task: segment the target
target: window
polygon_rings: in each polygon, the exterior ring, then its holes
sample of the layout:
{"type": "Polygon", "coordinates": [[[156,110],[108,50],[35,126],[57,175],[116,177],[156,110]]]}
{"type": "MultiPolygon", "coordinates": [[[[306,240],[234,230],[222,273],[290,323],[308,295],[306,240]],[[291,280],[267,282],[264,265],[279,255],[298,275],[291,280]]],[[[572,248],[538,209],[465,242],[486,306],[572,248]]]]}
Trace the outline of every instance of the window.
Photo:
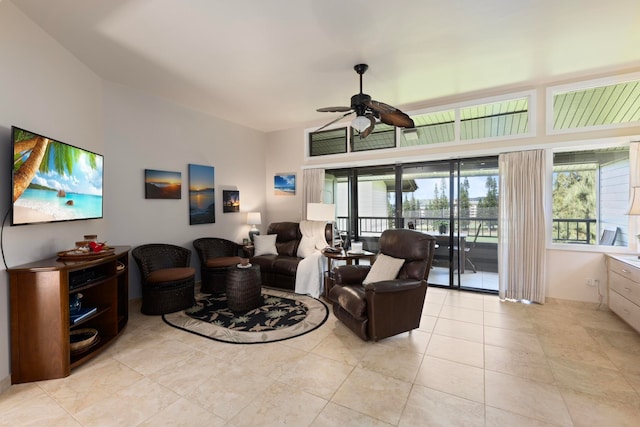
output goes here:
{"type": "Polygon", "coordinates": [[[370,135],[365,138],[361,139],[355,130],[351,129],[352,152],[363,151],[367,151],[388,148],[394,148],[396,145],[396,136],[395,127],[381,123],[377,123],[370,135]]]}
{"type": "Polygon", "coordinates": [[[608,148],[554,153],[553,160],[553,180],[552,211],[553,215],[552,238],[554,243],[569,243],[589,245],[628,246],[628,217],[626,213],[629,197],[629,147],[612,147],[608,148]]]}
{"type": "Polygon", "coordinates": [[[309,133],[309,156],[320,156],[333,154],[346,153],[347,151],[347,144],[346,140],[347,136],[347,130],[346,126],[341,128],[309,133]]]}
{"type": "Polygon", "coordinates": [[[466,107],[460,110],[460,139],[465,140],[491,138],[528,134],[529,117],[528,106],[529,106],[528,97],[524,97],[517,99],[497,102],[466,107]]]}
{"type": "Polygon", "coordinates": [[[412,117],[416,128],[410,129],[403,129],[400,147],[406,147],[420,145],[436,144],[446,142],[450,142],[455,140],[455,110],[449,110],[417,115],[412,117]]]}
{"type": "Polygon", "coordinates": [[[309,157],[370,151],[384,149],[393,150],[447,143],[471,142],[492,139],[534,136],[534,91],[527,91],[454,105],[444,106],[440,110],[422,111],[410,115],[415,124],[414,128],[406,129],[398,128],[378,122],[370,135],[363,139],[346,123],[337,128],[315,132],[307,129],[309,148],[309,157]]]}
{"type": "Polygon", "coordinates": [[[619,77],[616,82],[611,79],[603,79],[584,82],[578,85],[566,85],[549,88],[547,99],[553,104],[547,106],[547,124],[550,133],[565,132],[573,132],[583,130],[594,130],[600,128],[620,127],[627,125],[637,125],[640,121],[640,76],[635,74],[619,77]]]}

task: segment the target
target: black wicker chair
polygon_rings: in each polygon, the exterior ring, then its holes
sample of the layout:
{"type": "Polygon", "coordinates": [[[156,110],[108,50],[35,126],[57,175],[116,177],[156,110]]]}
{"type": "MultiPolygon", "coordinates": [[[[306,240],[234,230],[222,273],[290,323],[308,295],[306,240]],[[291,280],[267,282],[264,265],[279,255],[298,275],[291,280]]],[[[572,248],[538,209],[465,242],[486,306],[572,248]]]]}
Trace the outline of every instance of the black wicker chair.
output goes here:
{"type": "Polygon", "coordinates": [[[213,237],[197,238],[193,243],[200,261],[201,281],[201,291],[205,293],[218,293],[225,292],[228,267],[234,266],[241,262],[243,253],[242,246],[232,241],[226,239],[213,237]]]}
{"type": "Polygon", "coordinates": [[[194,305],[195,268],[190,267],[191,250],[182,247],[169,244],[145,244],[132,249],[132,255],[138,266],[141,274],[142,300],[141,313],[151,315],[170,313],[188,308],[194,305]]]}

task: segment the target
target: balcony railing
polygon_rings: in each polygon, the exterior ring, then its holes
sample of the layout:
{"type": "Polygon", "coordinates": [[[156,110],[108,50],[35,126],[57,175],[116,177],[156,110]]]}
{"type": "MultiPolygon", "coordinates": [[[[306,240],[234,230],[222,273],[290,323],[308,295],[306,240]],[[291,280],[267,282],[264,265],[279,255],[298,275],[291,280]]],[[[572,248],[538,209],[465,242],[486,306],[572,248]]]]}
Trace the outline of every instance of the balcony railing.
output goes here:
{"type": "Polygon", "coordinates": [[[597,244],[596,235],[596,219],[553,219],[553,242],[568,243],[597,244]]]}
{"type": "MultiPolygon", "coordinates": [[[[498,220],[495,218],[467,217],[469,218],[460,218],[459,223],[461,232],[466,232],[474,235],[479,225],[480,229],[479,237],[497,238],[498,220]]],[[[391,228],[398,228],[396,225],[396,219],[392,217],[358,217],[358,228],[360,236],[376,236],[381,234],[385,230],[391,228]]],[[[448,224],[448,219],[440,217],[423,217],[419,218],[403,218],[403,223],[402,228],[413,228],[419,231],[438,233],[440,225],[444,223],[448,224]]],[[[337,228],[342,231],[347,229],[348,217],[337,217],[337,228]]]]}
{"type": "MultiPolygon", "coordinates": [[[[596,244],[596,219],[553,219],[553,242],[570,243],[596,244]]],[[[486,217],[459,217],[460,231],[473,236],[480,225],[479,238],[497,238],[498,232],[498,219],[486,217]]],[[[392,217],[358,217],[358,224],[359,236],[379,236],[385,229],[397,228],[396,219],[392,217]]],[[[417,231],[438,233],[440,224],[444,223],[448,224],[448,218],[436,217],[422,217],[418,218],[403,218],[402,228],[409,228],[410,222],[417,231]]],[[[337,217],[337,229],[343,231],[348,229],[348,217],[337,217]]]]}

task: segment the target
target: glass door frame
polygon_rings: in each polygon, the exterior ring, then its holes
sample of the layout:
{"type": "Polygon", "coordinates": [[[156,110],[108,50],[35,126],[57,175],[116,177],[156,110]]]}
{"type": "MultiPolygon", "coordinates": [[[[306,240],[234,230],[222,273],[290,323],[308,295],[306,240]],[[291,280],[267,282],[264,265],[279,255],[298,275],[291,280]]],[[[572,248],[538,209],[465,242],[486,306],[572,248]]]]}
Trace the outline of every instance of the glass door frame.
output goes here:
{"type": "MultiPolygon", "coordinates": [[[[360,227],[363,223],[360,217],[359,183],[360,177],[378,172],[387,177],[394,175],[393,190],[386,189],[388,203],[391,196],[387,193],[394,191],[393,200],[396,206],[381,219],[390,221],[389,226],[397,228],[406,228],[405,219],[403,213],[403,188],[407,179],[403,180],[403,172],[409,169],[439,165],[443,166],[449,171],[447,176],[449,205],[448,220],[447,264],[449,272],[448,284],[436,283],[428,283],[432,286],[442,286],[454,289],[460,289],[487,292],[493,292],[488,289],[462,286],[461,274],[464,267],[460,264],[467,261],[461,251],[465,249],[461,244],[461,218],[462,212],[460,199],[462,182],[461,175],[461,166],[466,162],[481,162],[485,160],[495,164],[497,169],[498,156],[485,156],[476,158],[452,159],[390,165],[382,165],[326,170],[328,174],[334,173],[342,179],[347,178],[348,196],[347,194],[348,211],[347,225],[350,239],[355,240],[367,239],[372,241],[360,227]],[[392,213],[393,217],[387,215],[392,213]]],[[[374,247],[370,244],[367,249],[376,252],[378,248],[374,247]]],[[[465,239],[471,238],[471,231],[467,230],[468,234],[465,239]]],[[[337,204],[337,199],[334,194],[334,199],[337,204]]]]}

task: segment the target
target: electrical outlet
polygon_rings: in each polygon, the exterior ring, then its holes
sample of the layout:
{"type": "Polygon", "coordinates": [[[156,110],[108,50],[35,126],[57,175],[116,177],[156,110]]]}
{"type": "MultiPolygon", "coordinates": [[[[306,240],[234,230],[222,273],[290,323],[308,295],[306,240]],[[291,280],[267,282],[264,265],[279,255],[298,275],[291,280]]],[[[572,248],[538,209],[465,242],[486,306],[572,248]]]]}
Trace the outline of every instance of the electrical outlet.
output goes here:
{"type": "Polygon", "coordinates": [[[586,285],[592,287],[593,287],[597,286],[598,280],[597,280],[593,278],[587,278],[586,281],[586,285]]]}

